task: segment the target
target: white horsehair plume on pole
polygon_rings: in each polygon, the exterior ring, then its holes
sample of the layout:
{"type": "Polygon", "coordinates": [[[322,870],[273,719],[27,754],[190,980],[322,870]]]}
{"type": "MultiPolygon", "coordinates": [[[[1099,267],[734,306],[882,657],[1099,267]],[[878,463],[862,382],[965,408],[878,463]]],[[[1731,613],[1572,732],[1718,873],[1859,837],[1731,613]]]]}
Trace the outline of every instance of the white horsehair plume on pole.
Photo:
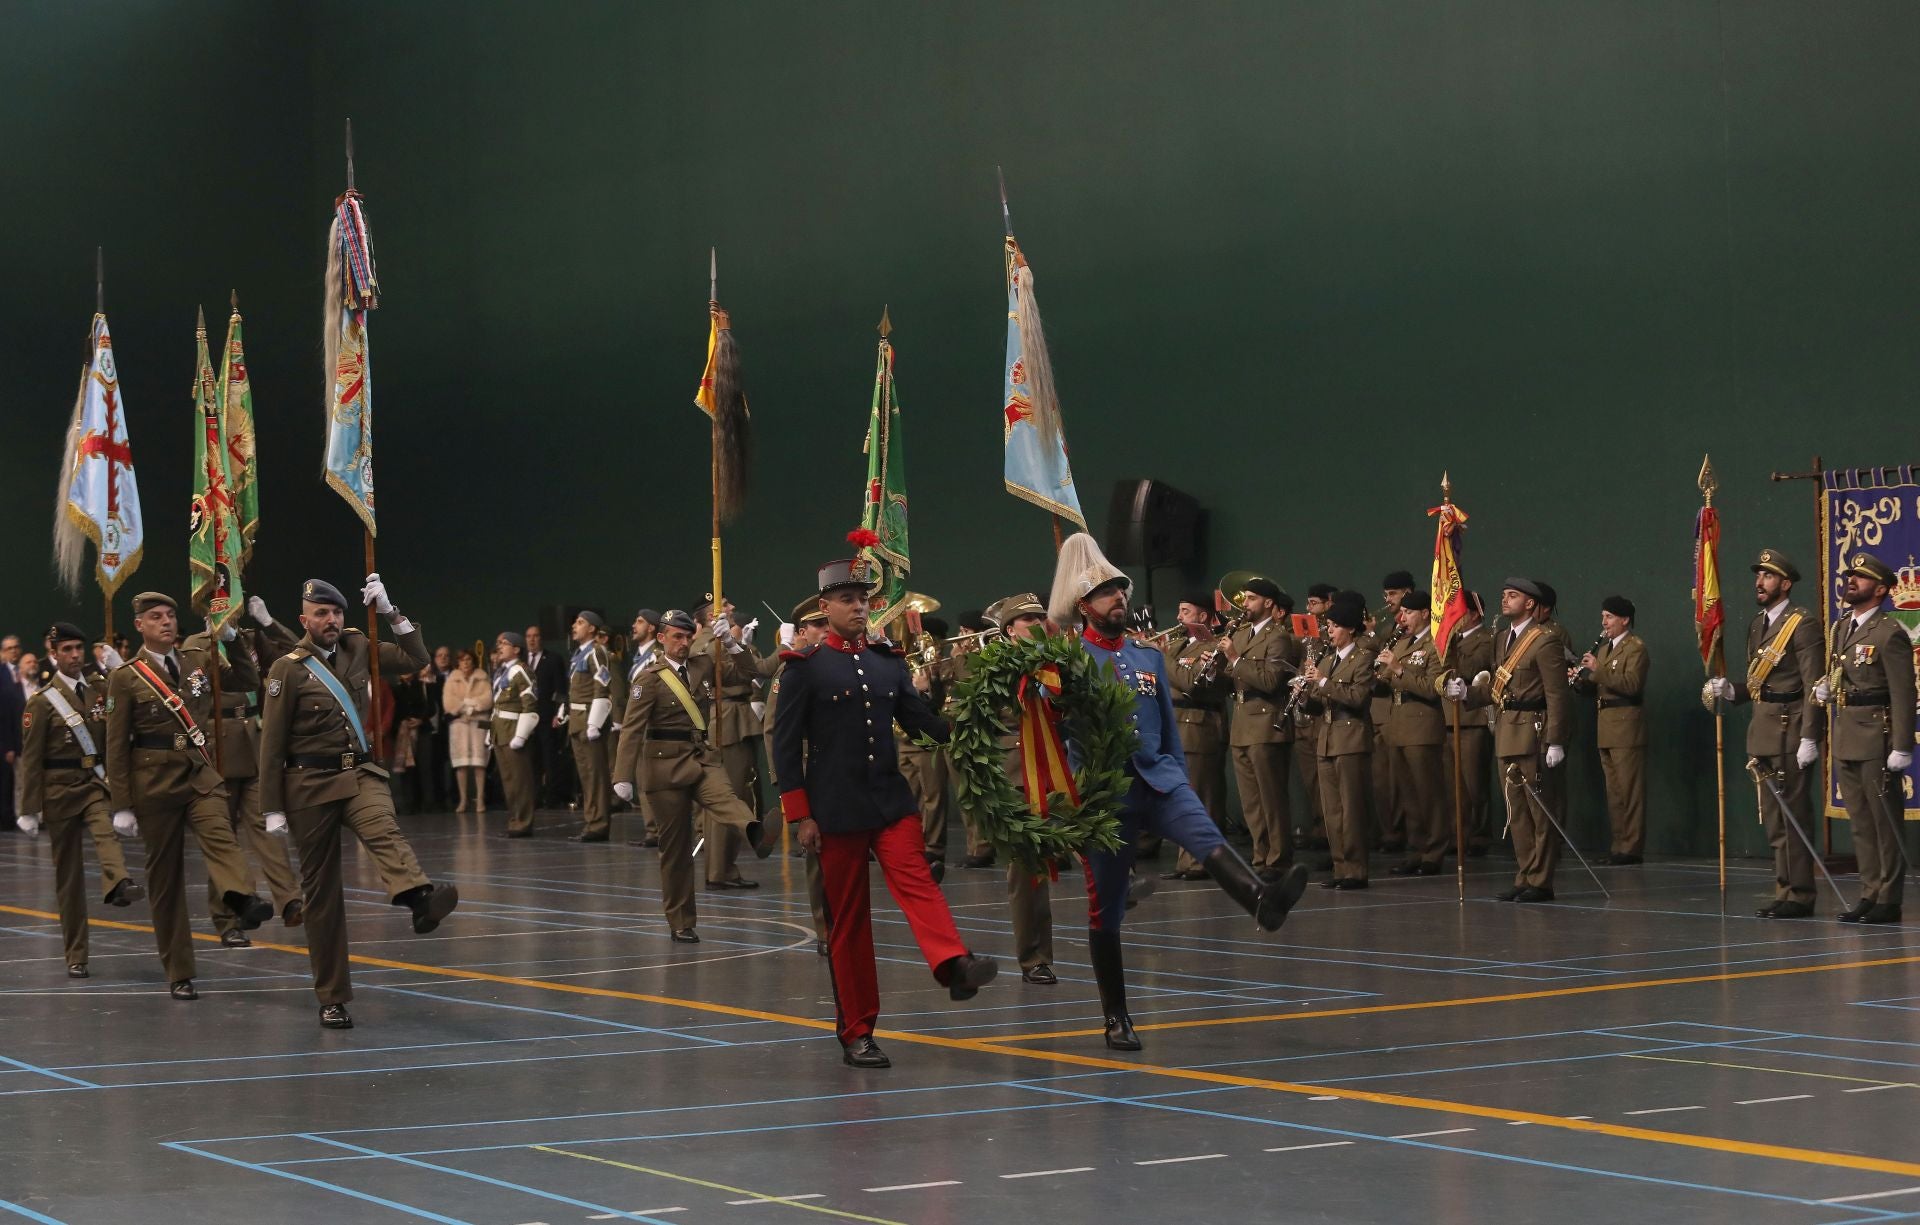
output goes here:
{"type": "Polygon", "coordinates": [[[1063,541],[1057,557],[1056,570],[1048,604],[1048,612],[1055,625],[1064,630],[1069,629],[1076,615],[1077,602],[1095,589],[1118,578],[1132,585],[1126,574],[1110,561],[1090,534],[1077,531],[1063,541]]]}
{"type": "Polygon", "coordinates": [[[87,535],[68,507],[78,444],[83,431],[83,416],[89,370],[84,365],[66,436],[54,508],[53,540],[55,569],[58,580],[71,597],[79,594],[85,572],[87,535]]]}

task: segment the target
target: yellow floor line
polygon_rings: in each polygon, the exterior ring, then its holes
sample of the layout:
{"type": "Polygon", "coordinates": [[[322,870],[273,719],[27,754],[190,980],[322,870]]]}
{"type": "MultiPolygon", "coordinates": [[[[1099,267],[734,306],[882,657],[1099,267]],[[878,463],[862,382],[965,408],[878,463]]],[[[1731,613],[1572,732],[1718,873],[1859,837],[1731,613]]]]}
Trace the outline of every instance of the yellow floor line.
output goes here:
{"type": "MultiPolygon", "coordinates": [[[[1302,1096],[1337,1098],[1439,1113],[1487,1118],[1571,1131],[1809,1164],[1920,1177],[1920,1163],[1671,1132],[1451,1101],[1273,1080],[1002,1044],[997,1041],[882,1029],[875,1036],[895,1042],[1005,1056],[1050,1063],[1155,1076],[1191,1082],[1260,1089],[1302,1096]]],[[[353,954],[353,964],[576,995],[625,1000],[792,1025],[819,1031],[834,1031],[832,1022],[711,1002],[545,980],[514,977],[353,954]]],[[[1815,971],[1906,964],[1920,959],[1907,957],[1790,970],[1758,971],[1608,985],[1602,988],[1575,988],[1460,1001],[1434,1001],[1411,1008],[1532,999],[1605,990],[1736,980],[1815,971]]],[[[0,905],[0,913],[57,920],[58,915],[50,912],[0,905]]],[[[303,947],[257,942],[254,947],[305,955],[303,947]]],[[[150,926],[95,920],[104,927],[151,932],[150,926]]],[[[1284,1017],[1345,1015],[1357,1010],[1335,1010],[1284,1017]]],[[[1400,1006],[1378,1006],[1364,1011],[1396,1011],[1400,1006]]],[[[215,941],[217,937],[196,934],[196,939],[215,941]]]]}
{"type": "MultiPolygon", "coordinates": [[[[1802,966],[1727,972],[1693,976],[1635,980],[1494,995],[1326,1009],[1310,1009],[1297,1012],[1136,1024],[1137,1032],[1177,1030],[1283,1022],[1508,1003],[1662,987],[1725,982],[1920,963],[1920,955],[1802,966]]],[[[1005,1035],[985,1035],[980,1040],[1001,1043],[1037,1041],[1064,1038],[1104,1036],[1104,1029],[1089,1028],[1005,1035]]]]}
{"type": "Polygon", "coordinates": [[[893,1220],[854,1213],[723,1184],[661,1170],[543,1145],[533,1145],[534,1150],[573,1158],[754,1198],[767,1203],[880,1225],[906,1225],[893,1220]]]}
{"type": "Polygon", "coordinates": [[[1764,1066],[1640,1054],[1627,1054],[1624,1058],[1766,1072],[1777,1074],[1830,1080],[1887,1087],[1917,1087],[1908,1082],[1895,1082],[1764,1066]]]}

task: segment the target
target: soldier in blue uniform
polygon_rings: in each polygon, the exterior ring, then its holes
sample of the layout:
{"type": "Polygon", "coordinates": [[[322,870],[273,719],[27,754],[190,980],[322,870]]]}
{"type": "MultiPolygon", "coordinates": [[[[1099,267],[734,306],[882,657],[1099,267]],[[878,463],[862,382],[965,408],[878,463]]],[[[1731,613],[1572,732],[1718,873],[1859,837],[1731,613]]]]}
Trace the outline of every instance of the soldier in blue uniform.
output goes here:
{"type": "Polygon", "coordinates": [[[824,644],[784,653],[772,758],[784,816],[806,851],[819,856],[828,926],[828,953],[844,1062],[860,1068],[887,1068],[891,1063],[872,1037],[880,1006],[871,925],[868,858],[876,860],[933,974],[956,1001],[970,998],[998,973],[994,959],[974,956],[963,943],[926,860],[917,800],[899,765],[892,725],[945,742],[949,726],[921,698],[896,647],[866,637],[869,590],[875,576],[870,562],[857,558],[828,563],[818,571],[820,602],[829,622],[824,644]]]}
{"type": "Polygon", "coordinates": [[[1063,543],[1048,611],[1056,623],[1065,628],[1080,620],[1085,648],[1137,694],[1133,717],[1140,738],[1126,769],[1133,781],[1121,809],[1121,849],[1087,853],[1090,906],[1089,949],[1105,1016],[1105,1045],[1114,1050],[1141,1050],[1126,1005],[1119,930],[1125,912],[1135,844],[1144,830],[1174,842],[1201,864],[1222,890],[1251,914],[1262,930],[1277,930],[1305,888],[1309,871],[1297,863],[1273,882],[1264,882],[1225,840],[1190,784],[1166,678],[1166,661],[1161,651],[1127,640],[1129,579],[1108,561],[1090,536],[1079,532],[1063,543]]]}

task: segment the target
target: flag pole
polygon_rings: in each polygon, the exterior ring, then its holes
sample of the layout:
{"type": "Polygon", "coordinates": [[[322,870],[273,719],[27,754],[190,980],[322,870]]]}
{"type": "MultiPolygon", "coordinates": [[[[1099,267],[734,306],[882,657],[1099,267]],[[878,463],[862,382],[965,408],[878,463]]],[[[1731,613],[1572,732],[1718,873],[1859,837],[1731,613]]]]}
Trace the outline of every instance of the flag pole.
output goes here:
{"type": "MultiPolygon", "coordinates": [[[[378,628],[378,614],[369,602],[366,612],[369,649],[369,711],[371,727],[369,731],[369,748],[377,764],[384,764],[380,731],[381,712],[380,638],[378,628]]],[[[352,193],[356,188],[352,126],[350,117],[345,120],[345,145],[347,192],[352,193]]],[[[363,523],[363,543],[365,574],[377,574],[377,565],[374,530],[363,523]]]]}
{"type": "MultiPolygon", "coordinates": [[[[725,702],[722,680],[725,645],[712,627],[724,612],[723,575],[723,557],[721,527],[721,453],[722,444],[720,416],[717,403],[710,417],[710,450],[712,602],[709,607],[710,644],[714,666],[712,725],[717,733],[725,702]]],[[[710,246],[709,280],[710,286],[709,306],[710,326],[716,326],[720,308],[717,296],[717,247],[710,246]]],[[[757,796],[753,807],[759,807],[757,796]]]]}
{"type": "MultiPolygon", "coordinates": [[[[224,772],[221,696],[221,666],[226,654],[218,631],[214,626],[212,599],[210,595],[208,602],[208,623],[209,649],[213,664],[210,673],[213,716],[214,763],[217,771],[224,772]]],[[[208,490],[206,511],[215,515],[210,528],[217,543],[219,536],[219,521],[214,497],[217,487],[204,470],[201,477],[208,490]]],[[[205,353],[206,332],[203,306],[198,306],[196,322],[196,340],[199,351],[205,353]]],[[[214,593],[218,592],[220,555],[216,544],[214,559],[214,593]]],[[[199,401],[212,389],[201,384],[200,372],[197,368],[195,382],[199,401]]],[[[203,469],[218,459],[211,448],[204,448],[203,469]]],[[[205,443],[206,422],[203,418],[194,423],[205,443]]],[[[208,406],[202,402],[202,413],[209,411],[208,406]]]]}
{"type": "MultiPolygon", "coordinates": [[[[103,605],[103,640],[111,649],[113,638],[113,603],[111,595],[102,580],[101,585],[103,605]]],[[[104,264],[103,247],[96,245],[96,316],[104,315],[104,264]]],[[[89,369],[92,359],[90,335],[89,358],[89,369]]],[[[83,383],[87,376],[83,370],[83,383]]],[[[108,464],[113,463],[109,457],[108,464]]]]}
{"type": "MultiPolygon", "coordinates": [[[[1467,845],[1464,832],[1463,757],[1461,734],[1460,702],[1449,702],[1453,756],[1453,795],[1457,891],[1459,904],[1464,904],[1465,896],[1467,845]]],[[[1449,474],[1444,469],[1441,485],[1443,495],[1442,530],[1446,530],[1446,521],[1452,506],[1449,474]]],[[[1444,652],[1447,644],[1441,644],[1436,647],[1444,652]]]]}
{"type": "MultiPolygon", "coordinates": [[[[1725,914],[1727,885],[1726,866],[1726,788],[1725,765],[1725,721],[1724,706],[1716,694],[1713,706],[1715,729],[1715,770],[1717,809],[1718,876],[1721,910],[1725,914]]],[[[1717,490],[1717,481],[1708,456],[1703,456],[1703,464],[1697,479],[1697,485],[1703,497],[1703,508],[1710,512],[1714,495],[1717,490]]],[[[1709,658],[1702,661],[1711,679],[1713,667],[1710,651],[1709,658]]],[[[1714,568],[1716,585],[1718,576],[1716,555],[1714,568]]],[[[1717,554],[1717,537],[1713,544],[1717,554]]]]}

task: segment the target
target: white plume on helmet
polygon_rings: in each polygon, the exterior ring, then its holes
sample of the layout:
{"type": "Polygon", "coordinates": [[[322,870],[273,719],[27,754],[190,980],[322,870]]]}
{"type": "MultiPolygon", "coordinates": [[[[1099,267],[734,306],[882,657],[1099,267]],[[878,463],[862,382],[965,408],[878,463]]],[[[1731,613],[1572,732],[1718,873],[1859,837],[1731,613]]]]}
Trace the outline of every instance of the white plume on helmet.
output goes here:
{"type": "Polygon", "coordinates": [[[1132,581],[1106,557],[1091,535],[1080,531],[1068,537],[1061,546],[1047,610],[1054,623],[1064,628],[1071,624],[1076,614],[1077,602],[1099,587],[1118,579],[1130,590],[1132,581]]]}

